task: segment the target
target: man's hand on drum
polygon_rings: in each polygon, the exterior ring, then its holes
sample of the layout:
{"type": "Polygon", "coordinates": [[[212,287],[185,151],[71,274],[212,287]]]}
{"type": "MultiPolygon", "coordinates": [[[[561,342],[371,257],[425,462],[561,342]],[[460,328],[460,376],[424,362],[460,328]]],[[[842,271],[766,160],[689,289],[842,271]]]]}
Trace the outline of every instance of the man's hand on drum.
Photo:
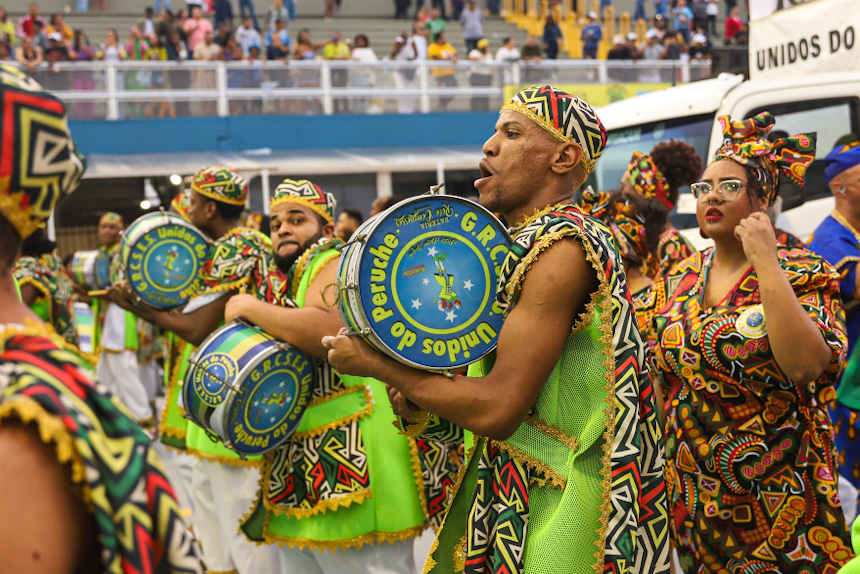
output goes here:
{"type": "Polygon", "coordinates": [[[416,415],[416,411],[421,409],[404,397],[400,391],[390,385],[386,384],[387,391],[391,405],[395,414],[410,423],[415,423],[417,420],[416,415]]]}
{"type": "Polygon", "coordinates": [[[255,324],[259,323],[254,316],[254,312],[262,306],[263,312],[268,311],[270,306],[266,303],[249,294],[238,294],[229,298],[226,304],[224,315],[225,322],[229,322],[237,318],[246,320],[255,324]]]}
{"type": "Polygon", "coordinates": [[[137,310],[134,304],[135,299],[135,295],[132,291],[127,281],[123,280],[113,284],[108,288],[106,296],[109,301],[124,309],[133,312],[137,310]]]}
{"type": "Polygon", "coordinates": [[[363,341],[360,337],[346,336],[347,328],[341,328],[337,336],[327,336],[322,338],[322,345],[328,350],[327,359],[329,363],[338,373],[364,377],[371,377],[378,375],[380,362],[388,360],[375,351],[363,341]]]}

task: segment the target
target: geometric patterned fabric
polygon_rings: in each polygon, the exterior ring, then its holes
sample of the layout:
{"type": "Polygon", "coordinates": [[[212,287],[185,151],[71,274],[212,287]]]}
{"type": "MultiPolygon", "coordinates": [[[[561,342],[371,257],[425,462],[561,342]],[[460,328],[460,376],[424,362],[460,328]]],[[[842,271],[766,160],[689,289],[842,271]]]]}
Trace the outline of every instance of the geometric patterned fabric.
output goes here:
{"type": "Polygon", "coordinates": [[[56,252],[42,254],[38,258],[29,256],[18,258],[12,273],[20,286],[31,284],[38,294],[32,308],[42,320],[53,327],[56,332],[70,344],[78,347],[80,343],[73,311],[73,285],[62,268],[62,264],[56,252]]]}
{"type": "Polygon", "coordinates": [[[674,265],[682,261],[696,252],[696,248],[676,228],[672,228],[661,233],[658,243],[657,252],[657,257],[659,261],[661,275],[665,277],[674,265]]]}
{"type": "MultiPolygon", "coordinates": [[[[507,573],[622,572],[645,574],[669,572],[669,556],[662,444],[653,387],[643,367],[645,356],[618,254],[604,225],[582,214],[576,206],[552,206],[538,213],[515,231],[510,252],[502,265],[496,300],[507,314],[516,304],[525,275],[540,253],[562,238],[574,239],[582,248],[598,276],[599,286],[592,305],[575,323],[556,366],[544,384],[532,410],[511,437],[504,441],[479,438],[425,567],[425,572],[507,573]]],[[[492,371],[493,355],[470,367],[469,376],[481,376],[492,371]]]]}
{"type": "Polygon", "coordinates": [[[639,152],[634,152],[629,164],[626,174],[634,190],[640,195],[647,198],[657,197],[666,208],[671,210],[675,205],[668,198],[669,184],[665,177],[651,158],[646,154],[639,152]]]}
{"type": "Polygon", "coordinates": [[[244,205],[247,199],[248,187],[247,182],[233,169],[223,166],[210,166],[198,170],[192,177],[189,188],[210,199],[232,205],[244,205]]]}
{"type": "Polygon", "coordinates": [[[297,203],[305,206],[312,210],[329,223],[334,223],[334,213],[337,203],[332,193],[322,191],[320,187],[308,180],[298,180],[286,179],[277,186],[273,193],[270,205],[272,207],[284,203],[297,203]]]}
{"type": "Polygon", "coordinates": [[[752,267],[714,308],[704,308],[703,299],[713,248],[694,255],[674,267],[664,281],[654,284],[653,290],[662,292],[650,300],[659,306],[639,309],[650,319],[649,345],[653,350],[653,367],[666,384],[666,472],[672,521],[672,536],[685,573],[701,572],[834,573],[853,555],[838,495],[832,425],[825,406],[835,398],[834,388],[846,344],[837,273],[820,257],[807,251],[777,247],[778,260],[798,299],[831,350],[831,360],[817,381],[790,381],[778,364],[770,347],[757,276],[752,267]]]}
{"type": "Polygon", "coordinates": [[[0,212],[15,228],[23,239],[46,222],[56,203],[76,188],[85,169],[85,161],[76,148],[68,129],[64,104],[54,96],[42,90],[40,85],[11,66],[0,64],[0,145],[2,156],[0,163],[0,212]]]}
{"type": "Polygon", "coordinates": [[[60,348],[61,340],[47,333],[42,326],[17,328],[7,325],[0,333],[0,426],[7,418],[37,425],[42,440],[54,446],[58,463],[71,466],[71,478],[75,488],[94,516],[103,572],[111,574],[171,574],[203,572],[196,543],[183,521],[173,490],[166,477],[161,460],[149,440],[106,390],[87,377],[78,354],[60,348]]]}
{"type": "Polygon", "coordinates": [[[573,142],[579,144],[583,152],[582,164],[587,173],[591,173],[606,144],[607,132],[594,110],[585,101],[549,85],[526,88],[511,98],[501,109],[515,111],[531,119],[551,135],[562,142],[573,142]]]}

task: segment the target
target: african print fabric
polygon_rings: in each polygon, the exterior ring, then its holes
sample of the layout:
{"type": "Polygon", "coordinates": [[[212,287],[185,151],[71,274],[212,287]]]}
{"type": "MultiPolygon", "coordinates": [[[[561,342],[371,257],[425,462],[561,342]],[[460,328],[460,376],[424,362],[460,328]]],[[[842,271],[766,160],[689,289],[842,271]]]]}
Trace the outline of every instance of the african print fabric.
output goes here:
{"type": "Polygon", "coordinates": [[[43,327],[12,328],[0,329],[0,425],[11,418],[38,426],[42,440],[55,446],[58,463],[71,465],[71,481],[94,516],[104,573],[115,574],[170,574],[203,572],[196,543],[183,521],[173,490],[166,477],[161,460],[148,439],[104,388],[92,382],[84,372],[80,358],[74,353],[61,349],[53,338],[38,333],[43,327]]]}
{"type": "Polygon", "coordinates": [[[574,142],[580,145],[584,153],[581,161],[587,173],[591,173],[606,144],[607,138],[606,130],[592,107],[583,100],[549,85],[533,87],[520,91],[500,109],[516,111],[532,120],[558,140],[564,142],[574,142]]]}
{"type": "Polygon", "coordinates": [[[50,216],[56,203],[69,194],[78,186],[86,165],[69,132],[65,107],[62,102],[16,68],[4,63],[0,65],[0,140],[4,154],[0,167],[0,212],[15,228],[23,239],[45,223],[50,216]]]}
{"type": "MultiPolygon", "coordinates": [[[[418,451],[413,440],[398,434],[391,422],[394,417],[382,383],[372,379],[338,375],[325,361],[316,361],[317,379],[312,398],[295,433],[279,448],[264,456],[260,498],[242,528],[251,540],[273,542],[291,547],[335,550],[415,537],[426,528],[421,486],[422,474],[418,451]]],[[[343,243],[340,239],[322,238],[300,256],[286,274],[269,274],[269,302],[289,306],[304,306],[309,286],[322,269],[340,257],[335,247],[343,243]]],[[[437,458],[448,453],[428,446],[424,449],[425,459],[434,461],[436,477],[447,462],[437,458]]]]}
{"type": "Polygon", "coordinates": [[[233,169],[223,166],[210,166],[198,170],[191,179],[190,188],[198,193],[216,201],[232,205],[244,205],[247,199],[248,187],[247,182],[233,169]]]}
{"type": "Polygon", "coordinates": [[[55,252],[42,255],[38,258],[32,257],[21,257],[16,262],[12,273],[20,286],[31,285],[37,291],[37,298],[32,307],[35,313],[70,344],[78,347],[80,343],[73,311],[74,295],[72,282],[62,269],[62,263],[55,252]]]}
{"type": "Polygon", "coordinates": [[[669,210],[674,209],[674,204],[668,199],[669,183],[649,155],[637,151],[633,153],[626,173],[633,188],[639,195],[648,198],[656,197],[669,210]]]}
{"type": "MultiPolygon", "coordinates": [[[[425,572],[507,573],[537,572],[666,573],[669,568],[666,496],[663,474],[663,453],[653,389],[649,378],[642,368],[645,356],[618,254],[604,225],[572,206],[554,206],[539,213],[511,233],[514,238],[510,252],[502,264],[496,301],[508,313],[516,306],[523,280],[540,253],[562,238],[570,238],[582,246],[601,283],[585,313],[575,322],[560,358],[528,416],[509,439],[502,441],[479,438],[462,477],[457,484],[455,497],[426,564],[425,572]]],[[[492,355],[470,368],[470,376],[480,376],[492,370],[492,355]]]]}
{"type": "Polygon", "coordinates": [[[672,534],[683,571],[813,573],[834,572],[853,555],[838,495],[832,426],[825,405],[835,397],[834,388],[846,344],[842,311],[838,298],[838,276],[822,258],[804,250],[792,250],[778,246],[778,259],[804,310],[819,329],[832,354],[830,364],[816,381],[792,382],[779,367],[769,346],[767,324],[755,270],[751,267],[724,299],[712,308],[704,308],[703,298],[713,248],[682,261],[655,289],[665,289],[665,303],[654,312],[648,345],[653,349],[654,371],[660,373],[666,389],[666,472],[672,520],[672,534]]]}
{"type": "Polygon", "coordinates": [[[670,271],[673,266],[696,252],[696,248],[676,229],[672,228],[663,232],[660,236],[657,249],[657,256],[659,260],[660,273],[663,277],[670,271]]]}
{"type": "Polygon", "coordinates": [[[210,256],[203,264],[201,270],[201,286],[192,300],[202,296],[230,291],[251,292],[259,299],[268,300],[267,290],[269,285],[266,279],[270,269],[275,268],[270,240],[258,231],[242,227],[237,227],[229,231],[216,241],[211,249],[210,256]]]}
{"type": "Polygon", "coordinates": [[[284,203],[297,203],[307,207],[319,215],[329,223],[334,223],[334,213],[337,203],[333,194],[325,192],[318,186],[308,180],[298,180],[286,179],[277,186],[272,196],[271,207],[284,203]]]}

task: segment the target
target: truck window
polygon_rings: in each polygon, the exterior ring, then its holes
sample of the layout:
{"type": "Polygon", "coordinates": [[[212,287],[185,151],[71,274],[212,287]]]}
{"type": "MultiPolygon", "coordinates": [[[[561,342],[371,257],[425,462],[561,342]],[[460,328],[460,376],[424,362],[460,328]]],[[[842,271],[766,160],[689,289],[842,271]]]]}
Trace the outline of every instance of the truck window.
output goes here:
{"type": "Polygon", "coordinates": [[[779,195],[783,197],[783,210],[790,209],[810,200],[826,197],[831,195],[824,176],[823,158],[835,147],[837,141],[853,135],[852,141],[857,139],[858,129],[858,98],[854,97],[841,98],[770,105],[765,108],[752,110],[745,117],[750,117],[765,110],[770,111],[776,119],[775,126],[771,134],[776,136],[791,135],[802,133],[817,132],[816,159],[807,171],[804,188],[786,181],[780,182],[779,195]]]}
{"type": "MultiPolygon", "coordinates": [[[[627,168],[633,152],[649,153],[654,146],[663,141],[668,141],[672,139],[681,140],[693,146],[702,157],[706,157],[711,131],[715,118],[712,113],[703,115],[672,119],[647,124],[633,125],[608,131],[607,145],[596,166],[595,172],[591,174],[585,184],[600,190],[612,190],[618,188],[620,180],[627,168]]],[[[678,214],[673,210],[671,217],[672,224],[681,229],[697,225],[695,214],[678,214]]],[[[689,193],[689,188],[682,188],[680,193],[689,193]]]]}

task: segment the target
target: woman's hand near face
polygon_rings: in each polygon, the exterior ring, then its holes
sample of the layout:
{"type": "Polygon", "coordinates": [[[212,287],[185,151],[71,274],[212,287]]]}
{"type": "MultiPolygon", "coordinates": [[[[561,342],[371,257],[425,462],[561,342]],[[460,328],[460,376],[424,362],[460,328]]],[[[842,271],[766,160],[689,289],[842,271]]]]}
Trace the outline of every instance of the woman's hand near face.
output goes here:
{"type": "Polygon", "coordinates": [[[734,231],[734,235],[742,244],[745,255],[751,264],[757,269],[763,264],[778,262],[776,247],[777,243],[774,230],[770,220],[764,212],[755,212],[740,221],[734,231]]]}

